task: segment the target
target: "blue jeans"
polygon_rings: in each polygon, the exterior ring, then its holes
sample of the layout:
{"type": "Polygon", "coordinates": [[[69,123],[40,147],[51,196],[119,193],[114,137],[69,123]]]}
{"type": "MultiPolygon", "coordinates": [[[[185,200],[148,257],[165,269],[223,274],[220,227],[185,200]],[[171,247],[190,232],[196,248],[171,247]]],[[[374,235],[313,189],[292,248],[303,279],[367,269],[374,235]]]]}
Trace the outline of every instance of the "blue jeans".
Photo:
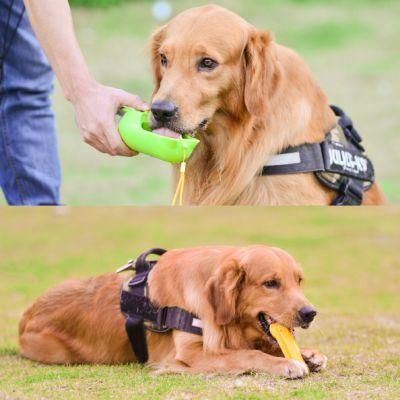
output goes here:
{"type": "Polygon", "coordinates": [[[53,89],[53,73],[33,33],[25,12],[16,31],[17,21],[23,6],[23,0],[0,0],[0,56],[3,60],[3,70],[0,74],[0,184],[9,205],[55,205],[59,203],[60,173],[54,118],[51,108],[50,96],[53,89]],[[11,10],[10,19],[7,24],[10,6],[11,10]],[[11,37],[14,31],[15,35],[11,37]]]}

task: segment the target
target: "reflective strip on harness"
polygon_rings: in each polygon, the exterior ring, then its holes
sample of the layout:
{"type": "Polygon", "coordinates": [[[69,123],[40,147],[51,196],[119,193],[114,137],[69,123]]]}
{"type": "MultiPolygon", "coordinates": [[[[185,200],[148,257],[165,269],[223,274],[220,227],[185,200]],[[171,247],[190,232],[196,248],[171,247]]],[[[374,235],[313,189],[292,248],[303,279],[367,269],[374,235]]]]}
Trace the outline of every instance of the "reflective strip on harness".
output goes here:
{"type": "Polygon", "coordinates": [[[262,175],[274,175],[313,172],[324,170],[324,162],[320,144],[304,144],[306,145],[288,148],[285,152],[271,158],[263,168],[262,175]]]}
{"type": "Polygon", "coordinates": [[[275,166],[288,165],[298,164],[301,163],[300,151],[295,151],[291,153],[280,154],[273,157],[267,162],[266,166],[271,167],[275,166]]]}

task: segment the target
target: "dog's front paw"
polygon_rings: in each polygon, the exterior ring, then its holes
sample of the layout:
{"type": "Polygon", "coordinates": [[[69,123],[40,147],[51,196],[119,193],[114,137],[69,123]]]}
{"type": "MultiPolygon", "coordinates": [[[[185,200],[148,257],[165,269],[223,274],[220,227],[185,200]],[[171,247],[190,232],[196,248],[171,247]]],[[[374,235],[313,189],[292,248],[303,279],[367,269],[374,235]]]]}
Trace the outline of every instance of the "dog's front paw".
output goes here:
{"type": "Polygon", "coordinates": [[[285,378],[290,379],[296,379],[305,377],[309,372],[309,370],[306,364],[305,363],[294,360],[288,359],[284,359],[278,369],[277,374],[285,378]]]}
{"type": "Polygon", "coordinates": [[[304,359],[309,368],[311,372],[318,372],[326,368],[327,366],[328,358],[324,355],[320,353],[317,351],[306,349],[302,349],[301,351],[303,359],[304,359]]]}

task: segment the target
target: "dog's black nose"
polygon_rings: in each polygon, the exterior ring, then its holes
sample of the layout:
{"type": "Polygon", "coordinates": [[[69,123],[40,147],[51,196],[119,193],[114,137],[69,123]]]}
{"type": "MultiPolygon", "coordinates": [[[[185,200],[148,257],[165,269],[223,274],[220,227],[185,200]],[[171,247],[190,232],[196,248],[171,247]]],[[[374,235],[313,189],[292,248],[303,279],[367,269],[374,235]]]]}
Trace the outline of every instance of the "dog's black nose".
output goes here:
{"type": "Polygon", "coordinates": [[[305,306],[300,309],[298,313],[301,320],[302,321],[306,323],[311,323],[317,314],[317,312],[313,307],[309,306],[305,306]]]}
{"type": "Polygon", "coordinates": [[[155,119],[159,122],[167,122],[171,120],[177,113],[178,109],[174,103],[170,101],[156,101],[152,103],[151,107],[151,111],[155,119]]]}

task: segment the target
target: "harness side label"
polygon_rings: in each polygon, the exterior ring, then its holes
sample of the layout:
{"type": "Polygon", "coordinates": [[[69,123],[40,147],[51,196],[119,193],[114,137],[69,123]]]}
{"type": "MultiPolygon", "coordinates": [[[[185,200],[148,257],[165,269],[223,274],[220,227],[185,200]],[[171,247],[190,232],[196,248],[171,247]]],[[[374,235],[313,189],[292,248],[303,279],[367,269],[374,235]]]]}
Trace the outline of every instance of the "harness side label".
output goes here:
{"type": "Polygon", "coordinates": [[[324,142],[322,146],[326,168],[330,172],[339,173],[343,174],[364,180],[373,180],[373,170],[369,160],[364,156],[356,151],[346,148],[342,144],[333,142],[324,142]]]}

